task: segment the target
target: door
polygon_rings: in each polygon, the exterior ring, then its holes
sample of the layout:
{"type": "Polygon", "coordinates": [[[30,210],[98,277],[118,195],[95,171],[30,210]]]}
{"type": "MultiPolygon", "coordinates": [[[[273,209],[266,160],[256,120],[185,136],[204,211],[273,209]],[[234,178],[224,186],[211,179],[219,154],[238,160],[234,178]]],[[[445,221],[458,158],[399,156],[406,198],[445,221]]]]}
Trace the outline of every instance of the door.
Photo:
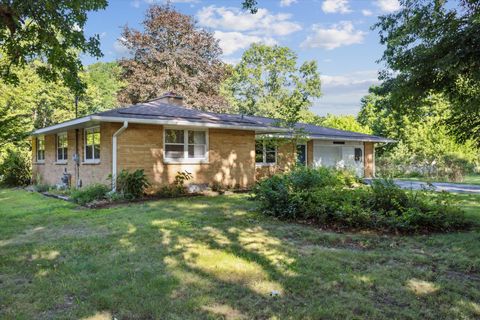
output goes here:
{"type": "Polygon", "coordinates": [[[297,164],[304,165],[308,164],[307,163],[307,148],[306,144],[298,144],[297,147],[296,151],[297,159],[297,164]]]}

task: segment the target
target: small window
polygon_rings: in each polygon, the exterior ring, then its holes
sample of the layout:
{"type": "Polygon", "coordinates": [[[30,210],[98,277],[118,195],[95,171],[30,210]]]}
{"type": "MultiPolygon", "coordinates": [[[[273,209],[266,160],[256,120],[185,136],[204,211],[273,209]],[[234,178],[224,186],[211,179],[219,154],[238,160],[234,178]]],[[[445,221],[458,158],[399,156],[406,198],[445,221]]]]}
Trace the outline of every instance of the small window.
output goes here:
{"type": "Polygon", "coordinates": [[[60,162],[64,162],[68,160],[68,144],[67,133],[60,133],[62,134],[57,134],[57,143],[56,141],[57,147],[57,161],[60,162]]]}
{"type": "Polygon", "coordinates": [[[45,160],[45,137],[43,136],[38,136],[36,140],[36,158],[37,162],[44,162],[45,160]]]}
{"type": "Polygon", "coordinates": [[[96,162],[100,160],[100,128],[98,127],[94,127],[96,128],[91,128],[85,129],[85,162],[96,162]]]}
{"type": "Polygon", "coordinates": [[[165,129],[165,158],[168,159],[181,161],[186,159],[197,160],[202,160],[207,158],[207,134],[205,130],[195,130],[173,129],[165,129]]]}
{"type": "Polygon", "coordinates": [[[360,148],[355,148],[354,155],[354,160],[357,162],[361,162],[362,160],[362,149],[360,148]]]}
{"type": "Polygon", "coordinates": [[[276,162],[277,152],[277,148],[274,142],[272,141],[264,141],[258,140],[260,141],[256,141],[255,150],[255,155],[256,163],[259,164],[275,164],[276,162]]]}
{"type": "Polygon", "coordinates": [[[298,143],[296,152],[297,158],[297,164],[302,165],[306,165],[307,163],[307,148],[306,144],[299,144],[298,143]]]}

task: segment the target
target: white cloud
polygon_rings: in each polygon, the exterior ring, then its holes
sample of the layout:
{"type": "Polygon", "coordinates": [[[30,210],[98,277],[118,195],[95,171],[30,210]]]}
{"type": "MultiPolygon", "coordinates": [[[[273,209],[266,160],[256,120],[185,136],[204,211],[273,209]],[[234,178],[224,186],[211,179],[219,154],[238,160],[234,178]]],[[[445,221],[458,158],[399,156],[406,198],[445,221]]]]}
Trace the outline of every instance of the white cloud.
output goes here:
{"type": "Polygon", "coordinates": [[[368,88],[371,86],[379,83],[377,70],[366,70],[362,71],[358,71],[347,74],[335,75],[321,75],[323,96],[316,102],[312,108],[313,111],[321,115],[326,115],[327,113],[338,114],[356,114],[360,109],[361,98],[368,93],[368,88]]]}
{"type": "Polygon", "coordinates": [[[367,9],[364,9],[362,10],[361,11],[364,16],[370,16],[374,13],[372,11],[367,9]]]}
{"type": "Polygon", "coordinates": [[[256,14],[252,14],[249,12],[242,11],[236,8],[229,8],[223,7],[209,6],[201,9],[197,15],[200,25],[207,27],[212,28],[243,32],[247,31],[251,34],[266,36],[284,36],[293,33],[302,29],[299,24],[290,20],[291,15],[282,13],[276,14],[272,14],[266,9],[260,8],[256,14]]]}
{"type": "Polygon", "coordinates": [[[122,57],[127,57],[130,53],[127,47],[124,46],[123,42],[127,40],[126,39],[122,37],[121,37],[114,42],[113,46],[113,50],[117,57],[121,58],[122,57]]]}
{"type": "Polygon", "coordinates": [[[275,45],[276,41],[270,37],[261,37],[254,35],[247,35],[240,32],[223,32],[218,30],[214,32],[215,38],[219,40],[220,47],[222,48],[224,55],[229,55],[241,49],[245,49],[254,43],[264,43],[268,45],[275,45]]]}
{"type": "Polygon", "coordinates": [[[351,21],[342,21],[342,22],[335,24],[328,28],[324,28],[321,26],[316,24],[312,25],[312,32],[301,45],[302,47],[315,48],[322,48],[330,50],[343,46],[362,43],[367,32],[357,30],[356,31],[351,21]]]}
{"type": "Polygon", "coordinates": [[[398,0],[376,0],[375,3],[376,6],[384,13],[391,13],[396,11],[400,9],[402,7],[401,6],[398,0]]]}
{"type": "Polygon", "coordinates": [[[295,3],[297,3],[297,0],[281,0],[280,2],[280,6],[283,7],[287,7],[295,3]]]}
{"type": "Polygon", "coordinates": [[[322,4],[322,10],[326,13],[341,13],[343,14],[352,12],[352,10],[350,9],[348,0],[324,0],[322,4]]]}

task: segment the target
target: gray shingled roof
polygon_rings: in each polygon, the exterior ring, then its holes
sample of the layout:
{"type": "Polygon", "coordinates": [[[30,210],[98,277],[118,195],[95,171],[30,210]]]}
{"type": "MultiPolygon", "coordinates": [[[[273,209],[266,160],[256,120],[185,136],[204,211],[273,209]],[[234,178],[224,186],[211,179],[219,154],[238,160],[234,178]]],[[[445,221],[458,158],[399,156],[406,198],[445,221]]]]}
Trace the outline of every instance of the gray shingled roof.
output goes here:
{"type": "MultiPolygon", "coordinates": [[[[178,120],[196,122],[213,123],[225,125],[234,125],[252,127],[263,127],[261,128],[269,127],[273,128],[278,127],[278,120],[270,118],[254,116],[244,116],[236,114],[228,114],[208,112],[187,108],[176,105],[170,104],[156,100],[129,106],[124,108],[114,109],[96,114],[96,115],[106,117],[132,118],[141,119],[170,120],[178,120]]],[[[310,138],[326,139],[366,141],[379,142],[393,142],[393,140],[377,136],[335,129],[303,123],[298,123],[296,127],[303,130],[310,138]]]]}

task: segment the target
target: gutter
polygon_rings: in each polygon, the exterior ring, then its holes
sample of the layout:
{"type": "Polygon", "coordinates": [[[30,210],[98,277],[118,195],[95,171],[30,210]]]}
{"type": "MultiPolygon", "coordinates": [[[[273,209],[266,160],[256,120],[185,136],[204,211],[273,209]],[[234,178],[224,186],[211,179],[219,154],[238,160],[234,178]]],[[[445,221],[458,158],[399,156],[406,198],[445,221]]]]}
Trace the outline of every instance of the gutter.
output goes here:
{"type": "Polygon", "coordinates": [[[118,136],[124,132],[128,127],[128,121],[124,121],[123,126],[114,133],[112,139],[112,191],[116,192],[116,187],[117,167],[117,140],[118,136]]]}

